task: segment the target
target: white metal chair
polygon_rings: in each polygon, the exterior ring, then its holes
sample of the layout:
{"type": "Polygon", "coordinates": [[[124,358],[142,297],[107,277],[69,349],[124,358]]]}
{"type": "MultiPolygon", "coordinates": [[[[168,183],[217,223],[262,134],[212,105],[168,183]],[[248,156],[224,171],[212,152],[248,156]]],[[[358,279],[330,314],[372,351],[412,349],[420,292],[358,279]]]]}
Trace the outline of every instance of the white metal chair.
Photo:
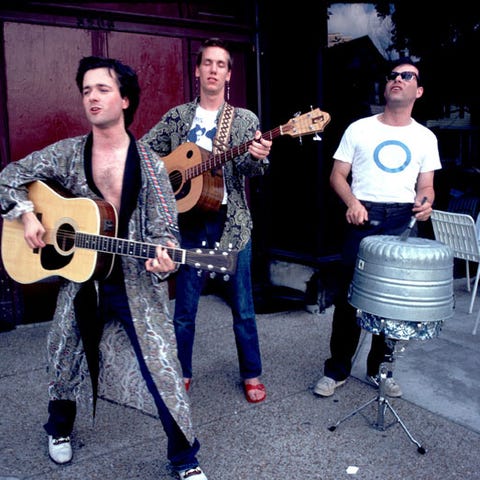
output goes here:
{"type": "MultiPolygon", "coordinates": [[[[480,241],[478,237],[475,221],[471,215],[437,210],[433,210],[431,216],[432,225],[435,237],[435,239],[451,247],[455,258],[461,259],[466,261],[467,290],[472,293],[468,313],[472,313],[480,278],[480,241]],[[477,271],[472,291],[471,284],[469,262],[477,262],[477,271]]],[[[477,328],[480,321],[480,310],[472,333],[476,334],[477,328]]]]}

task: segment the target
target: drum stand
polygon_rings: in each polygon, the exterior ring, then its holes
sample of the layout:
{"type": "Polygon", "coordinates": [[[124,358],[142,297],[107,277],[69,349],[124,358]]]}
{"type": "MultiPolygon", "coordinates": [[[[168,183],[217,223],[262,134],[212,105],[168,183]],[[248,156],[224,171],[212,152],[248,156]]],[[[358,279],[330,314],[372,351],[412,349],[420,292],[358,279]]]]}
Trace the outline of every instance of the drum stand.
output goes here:
{"type": "Polygon", "coordinates": [[[389,370],[392,370],[386,365],[393,364],[395,352],[397,349],[397,340],[386,338],[387,343],[393,346],[393,351],[388,361],[381,364],[379,370],[380,380],[378,390],[378,395],[356,409],[338,421],[332,426],[328,428],[331,432],[335,431],[338,426],[345,421],[363,410],[372,403],[377,402],[378,404],[377,417],[376,421],[371,424],[376,430],[384,431],[391,426],[398,422],[410,440],[412,442],[417,445],[417,451],[421,454],[425,454],[426,450],[411,434],[399,416],[385,396],[385,386],[389,370]],[[385,413],[387,409],[392,413],[396,420],[385,427],[385,413]]]}

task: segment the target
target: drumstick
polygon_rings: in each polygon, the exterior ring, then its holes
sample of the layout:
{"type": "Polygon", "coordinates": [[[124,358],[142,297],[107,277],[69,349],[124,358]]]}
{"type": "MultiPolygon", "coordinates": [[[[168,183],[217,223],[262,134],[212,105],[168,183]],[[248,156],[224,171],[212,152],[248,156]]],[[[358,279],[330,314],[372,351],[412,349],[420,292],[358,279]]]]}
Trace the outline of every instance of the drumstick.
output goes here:
{"type": "MultiPolygon", "coordinates": [[[[405,231],[401,234],[400,239],[402,241],[406,241],[410,234],[412,229],[415,224],[417,220],[414,214],[412,216],[408,226],[405,231]]],[[[427,201],[427,197],[425,195],[422,200],[421,205],[422,205],[427,201]]]]}

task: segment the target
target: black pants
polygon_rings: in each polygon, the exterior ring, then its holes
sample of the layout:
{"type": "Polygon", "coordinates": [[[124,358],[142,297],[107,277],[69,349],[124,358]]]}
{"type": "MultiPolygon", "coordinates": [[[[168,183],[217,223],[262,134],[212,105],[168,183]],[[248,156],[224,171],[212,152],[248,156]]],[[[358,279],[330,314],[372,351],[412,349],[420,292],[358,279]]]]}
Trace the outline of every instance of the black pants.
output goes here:
{"type": "MultiPolygon", "coordinates": [[[[362,202],[369,212],[369,223],[361,226],[348,224],[343,247],[339,287],[335,302],[330,343],[331,357],[325,361],[324,374],[338,381],[346,379],[350,375],[352,366],[352,359],[358,346],[361,330],[356,317],[356,309],[348,303],[348,292],[353,276],[361,239],[371,235],[400,235],[407,227],[412,215],[412,204],[362,202]]],[[[367,375],[376,375],[379,371],[380,363],[391,359],[392,350],[386,343],[383,335],[373,335],[371,348],[367,360],[367,375]]],[[[412,231],[411,236],[417,235],[415,227],[412,231]]]]}
{"type": "Polygon", "coordinates": [[[76,413],[76,402],[68,400],[56,400],[49,402],[48,409],[49,416],[48,421],[44,426],[45,429],[48,435],[52,435],[54,438],[65,437],[70,435],[73,429],[76,413]]]}

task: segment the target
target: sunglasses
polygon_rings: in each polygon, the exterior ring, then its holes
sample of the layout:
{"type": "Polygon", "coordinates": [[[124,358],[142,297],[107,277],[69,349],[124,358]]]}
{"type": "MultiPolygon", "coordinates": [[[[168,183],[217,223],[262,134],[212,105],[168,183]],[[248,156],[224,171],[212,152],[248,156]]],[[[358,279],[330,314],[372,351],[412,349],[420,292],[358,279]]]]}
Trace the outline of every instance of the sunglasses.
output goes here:
{"type": "Polygon", "coordinates": [[[387,81],[392,81],[396,80],[397,77],[400,76],[402,80],[409,81],[410,81],[414,78],[418,79],[417,73],[409,71],[400,72],[392,71],[386,77],[387,81]]]}

